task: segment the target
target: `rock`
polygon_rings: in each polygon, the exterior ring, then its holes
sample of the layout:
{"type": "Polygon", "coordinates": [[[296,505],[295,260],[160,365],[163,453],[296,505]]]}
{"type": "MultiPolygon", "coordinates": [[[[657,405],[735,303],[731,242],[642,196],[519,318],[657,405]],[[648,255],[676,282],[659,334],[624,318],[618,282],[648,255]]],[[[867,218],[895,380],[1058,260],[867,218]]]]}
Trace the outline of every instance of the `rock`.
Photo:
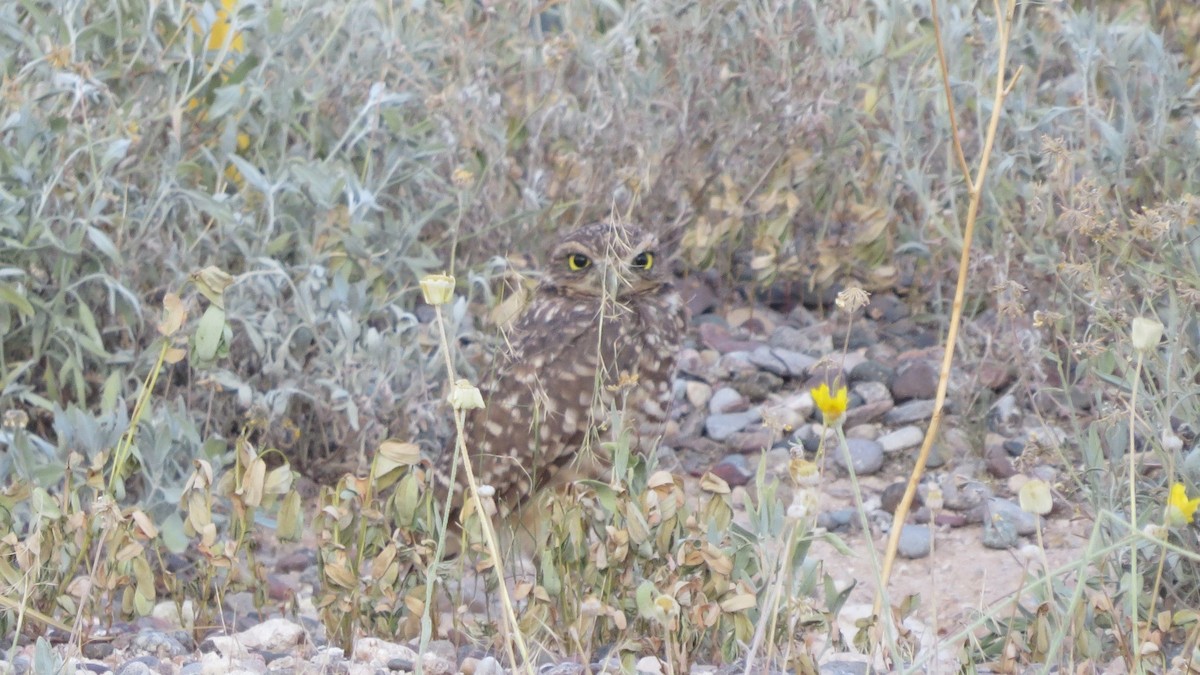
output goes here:
{"type": "Polygon", "coordinates": [[[932,416],[935,405],[935,400],[913,400],[893,408],[884,415],[884,422],[889,425],[898,426],[929,420],[932,416]]]}
{"type": "Polygon", "coordinates": [[[845,434],[847,438],[857,438],[862,439],[877,440],[880,435],[880,426],[877,424],[860,424],[845,429],[845,434]]]}
{"type": "MultiPolygon", "coordinates": [[[[139,657],[139,659],[134,659],[123,663],[114,671],[115,675],[158,675],[158,670],[140,659],[145,657],[139,657]]],[[[154,659],[157,667],[158,660],[154,659]]]]}
{"type": "Polygon", "coordinates": [[[711,393],[708,405],[710,413],[716,415],[746,411],[749,405],[743,396],[736,390],[730,387],[723,387],[711,393]]]}
{"type": "Polygon", "coordinates": [[[298,581],[282,575],[274,574],[269,574],[267,579],[268,597],[273,600],[280,602],[286,602],[295,598],[300,590],[298,581]]]}
{"type": "Polygon", "coordinates": [[[727,456],[711,468],[711,472],[722,479],[731,487],[746,485],[754,475],[745,456],[740,454],[727,456]]]}
{"type": "Polygon", "coordinates": [[[717,375],[728,378],[739,372],[757,372],[759,368],[749,361],[749,352],[740,351],[736,351],[720,355],[716,363],[715,370],[717,375]]]}
{"type": "Polygon", "coordinates": [[[707,346],[723,354],[736,351],[752,351],[763,345],[762,341],[752,340],[746,340],[735,338],[731,335],[728,327],[720,323],[709,322],[700,324],[699,331],[701,342],[707,346]]]}
{"type": "Polygon", "coordinates": [[[764,426],[787,433],[801,426],[805,423],[807,416],[802,414],[788,406],[780,404],[773,404],[762,409],[763,420],[764,426]]]}
{"type": "Polygon", "coordinates": [[[1004,446],[1005,438],[993,433],[988,433],[985,438],[984,449],[984,462],[989,473],[997,478],[1006,479],[1017,473],[1011,457],[1004,446]]]}
{"type": "Polygon", "coordinates": [[[235,636],[243,646],[249,649],[260,649],[275,652],[287,652],[305,641],[305,627],[286,619],[278,618],[271,618],[235,636]]]}
{"type": "MultiPolygon", "coordinates": [[[[944,466],[946,462],[944,452],[942,448],[935,444],[930,450],[929,454],[926,460],[926,469],[937,469],[944,466]]],[[[916,456],[919,452],[913,455],[915,461],[916,456]]]]}
{"type": "Polygon", "coordinates": [[[874,324],[867,322],[855,322],[852,327],[846,343],[846,348],[852,351],[866,348],[871,346],[879,341],[878,331],[875,328],[874,324]]]}
{"type": "Polygon", "coordinates": [[[657,657],[651,656],[645,656],[638,660],[636,664],[635,669],[638,675],[661,675],[663,672],[661,663],[657,657]]]}
{"type": "Polygon", "coordinates": [[[913,426],[908,426],[896,430],[884,435],[877,439],[878,444],[881,446],[884,452],[890,454],[921,445],[925,434],[920,428],[913,426]]]}
{"type": "Polygon", "coordinates": [[[820,666],[820,675],[867,675],[874,672],[870,663],[856,654],[840,654],[835,657],[825,660],[820,666]]]}
{"type": "MultiPolygon", "coordinates": [[[[871,440],[865,439],[849,438],[847,442],[847,449],[852,460],[855,473],[860,476],[870,475],[879,471],[883,464],[884,456],[883,450],[879,443],[871,440]]],[[[826,452],[835,452],[835,459],[839,466],[846,468],[845,452],[830,446],[826,452]]]]}
{"type": "Polygon", "coordinates": [[[984,361],[976,365],[975,374],[979,385],[994,391],[999,391],[1009,386],[1015,379],[1017,371],[1013,364],[993,361],[984,361]]]}
{"type": "Polygon", "coordinates": [[[363,637],[355,641],[351,655],[352,661],[371,663],[393,669],[411,670],[415,668],[417,655],[415,651],[406,646],[371,637],[363,637]]]}
{"type": "Polygon", "coordinates": [[[99,641],[95,640],[83,643],[82,653],[85,658],[98,660],[102,660],[108,657],[113,653],[114,649],[112,642],[108,640],[99,641]]]}
{"type": "MultiPolygon", "coordinates": [[[[887,385],[895,375],[895,371],[891,368],[876,361],[868,359],[857,365],[849,372],[848,381],[850,385],[854,385],[867,382],[873,382],[887,385]]],[[[888,399],[891,395],[889,390],[888,399]]]]}
{"type": "Polygon", "coordinates": [[[785,407],[799,415],[801,420],[807,419],[812,413],[815,408],[815,404],[809,391],[805,390],[788,394],[779,399],[777,405],[780,407],[785,407]]]}
{"type": "Polygon", "coordinates": [[[160,658],[171,658],[183,656],[190,653],[191,649],[183,644],[175,635],[155,630],[145,630],[138,633],[131,642],[130,647],[135,651],[151,654],[160,658]]]}
{"type": "Polygon", "coordinates": [[[684,388],[686,400],[694,407],[698,409],[703,408],[708,405],[714,393],[712,386],[705,382],[693,380],[686,381],[684,388]]]}
{"type": "Polygon", "coordinates": [[[816,363],[817,359],[796,351],[780,348],[762,347],[750,353],[749,358],[750,362],[762,369],[779,376],[794,377],[803,377],[808,371],[810,367],[816,363]]]}
{"type": "Polygon", "coordinates": [[[889,383],[893,398],[897,403],[917,399],[931,399],[936,396],[938,380],[938,373],[934,365],[924,358],[915,358],[900,363],[889,383]]]}
{"type": "MultiPolygon", "coordinates": [[[[907,482],[897,482],[889,485],[881,492],[880,496],[881,508],[888,513],[894,515],[897,507],[902,499],[907,486],[907,482]]],[[[922,491],[918,490],[914,497],[910,510],[914,511],[924,505],[922,491]]]]}
{"type": "Polygon", "coordinates": [[[928,468],[939,468],[949,458],[966,456],[970,453],[972,446],[970,439],[966,432],[958,428],[944,428],[939,438],[934,445],[929,458],[928,468]],[[935,455],[937,463],[935,465],[935,455]]]}
{"type": "Polygon", "coordinates": [[[815,345],[808,336],[806,331],[785,324],[777,327],[772,333],[767,343],[771,347],[798,352],[812,352],[815,345]]]}
{"type": "Polygon", "coordinates": [[[938,482],[942,489],[945,508],[956,511],[963,511],[978,507],[993,496],[992,490],[985,484],[972,480],[968,480],[960,484],[956,476],[947,476],[938,482]]]}
{"type": "Polygon", "coordinates": [[[494,657],[488,656],[478,661],[474,668],[473,675],[506,675],[506,671],[494,657]]]}
{"type": "Polygon", "coordinates": [[[698,317],[711,311],[719,302],[711,283],[700,275],[691,275],[679,281],[676,286],[681,296],[688,307],[691,316],[698,317]]]}
{"type": "Polygon", "coordinates": [[[1028,536],[1036,533],[1039,519],[1036,515],[1025,511],[1016,503],[1010,500],[994,497],[987,501],[985,516],[985,522],[989,520],[1004,519],[1012,523],[1017,534],[1023,536],[1028,536]]]}
{"type": "Polygon", "coordinates": [[[830,531],[841,531],[849,529],[854,522],[857,515],[857,508],[849,507],[820,513],[817,518],[817,526],[822,527],[830,531]]]}
{"type": "Polygon", "coordinates": [[[882,418],[893,409],[894,405],[890,400],[880,401],[856,406],[848,410],[843,423],[847,427],[857,426],[878,420],[882,418]]]}
{"type": "Polygon", "coordinates": [[[929,555],[931,544],[931,532],[928,525],[903,524],[898,541],[897,552],[901,557],[912,559],[918,559],[929,555]]]}
{"type": "Polygon", "coordinates": [[[1009,394],[999,398],[992,406],[987,415],[988,429],[992,432],[1008,436],[1014,435],[1020,430],[1022,414],[1015,395],[1009,394]]]}
{"type": "Polygon", "coordinates": [[[758,452],[768,449],[772,445],[773,435],[771,429],[762,428],[754,430],[738,432],[733,434],[725,440],[725,445],[738,453],[745,454],[758,452]]]}
{"type": "Polygon", "coordinates": [[[821,437],[820,435],[824,428],[811,422],[796,429],[792,436],[792,442],[801,446],[809,454],[815,453],[819,449],[821,437]]]}
{"type": "Polygon", "coordinates": [[[734,373],[730,379],[730,385],[752,401],[761,401],[767,398],[770,394],[780,391],[783,386],[782,378],[772,373],[758,370],[734,373]]]}
{"type": "Polygon", "coordinates": [[[851,386],[851,391],[855,394],[866,404],[882,402],[894,403],[891,394],[886,385],[881,382],[871,381],[857,383],[851,386]]]}
{"type": "Polygon", "coordinates": [[[303,548],[282,556],[276,561],[275,570],[280,573],[302,572],[316,566],[317,562],[317,554],[315,549],[311,548],[303,548]]]}
{"type": "Polygon", "coordinates": [[[984,518],[982,536],[982,543],[989,548],[1002,550],[1014,547],[1018,541],[1015,525],[1010,521],[1003,518],[998,518],[994,520],[990,518],[984,518]]]}
{"type": "Polygon", "coordinates": [[[715,440],[724,441],[735,433],[743,430],[751,424],[761,421],[761,411],[757,408],[752,408],[742,412],[711,415],[705,420],[705,429],[707,436],[715,440]]]}
{"type": "Polygon", "coordinates": [[[708,369],[711,364],[706,362],[701,353],[694,349],[688,348],[684,348],[679,352],[677,364],[680,374],[694,377],[701,378],[707,373],[708,369]]]}
{"type": "Polygon", "coordinates": [[[224,635],[212,635],[204,640],[200,646],[200,650],[207,656],[216,655],[224,659],[244,659],[249,655],[249,651],[236,637],[224,635]]]}

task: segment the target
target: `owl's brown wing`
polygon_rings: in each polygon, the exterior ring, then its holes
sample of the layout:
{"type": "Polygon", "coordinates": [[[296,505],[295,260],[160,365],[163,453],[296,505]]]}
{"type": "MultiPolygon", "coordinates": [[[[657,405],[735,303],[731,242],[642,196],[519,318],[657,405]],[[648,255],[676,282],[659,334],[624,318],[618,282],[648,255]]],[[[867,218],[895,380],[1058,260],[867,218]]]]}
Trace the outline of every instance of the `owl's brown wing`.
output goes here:
{"type": "MultiPolygon", "coordinates": [[[[497,505],[506,513],[516,508],[542,486],[566,458],[585,443],[594,398],[597,356],[597,307],[559,297],[537,298],[510,332],[511,353],[498,357],[496,375],[481,386],[486,408],[469,413],[465,426],[465,437],[478,482],[495,487],[497,505]]],[[[466,474],[460,468],[452,488],[449,478],[455,439],[451,440],[438,459],[433,482],[440,492],[453,488],[453,510],[461,507],[466,474]]]]}

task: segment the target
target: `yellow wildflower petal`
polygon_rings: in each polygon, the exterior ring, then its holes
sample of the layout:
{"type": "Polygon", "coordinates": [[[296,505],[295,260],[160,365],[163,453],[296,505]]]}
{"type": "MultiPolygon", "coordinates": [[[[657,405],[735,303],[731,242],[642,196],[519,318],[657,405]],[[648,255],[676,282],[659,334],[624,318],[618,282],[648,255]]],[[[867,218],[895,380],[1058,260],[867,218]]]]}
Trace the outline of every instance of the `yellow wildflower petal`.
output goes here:
{"type": "Polygon", "coordinates": [[[825,424],[832,425],[839,421],[846,411],[848,404],[848,389],[844,386],[840,386],[835,393],[831,392],[829,385],[824,383],[810,392],[816,405],[823,415],[825,424]]]}
{"type": "Polygon", "coordinates": [[[1185,485],[1181,483],[1174,483],[1171,488],[1166,511],[1166,518],[1168,525],[1177,527],[1194,522],[1195,513],[1200,504],[1200,497],[1188,499],[1185,485]]]}
{"type": "Polygon", "coordinates": [[[193,30],[202,34],[207,32],[208,38],[204,45],[208,51],[218,51],[224,47],[228,40],[228,51],[239,53],[244,52],[244,39],[241,31],[233,31],[231,36],[232,24],[232,18],[237,10],[238,0],[221,0],[221,6],[216,11],[212,21],[206,31],[194,15],[190,22],[193,30]]]}

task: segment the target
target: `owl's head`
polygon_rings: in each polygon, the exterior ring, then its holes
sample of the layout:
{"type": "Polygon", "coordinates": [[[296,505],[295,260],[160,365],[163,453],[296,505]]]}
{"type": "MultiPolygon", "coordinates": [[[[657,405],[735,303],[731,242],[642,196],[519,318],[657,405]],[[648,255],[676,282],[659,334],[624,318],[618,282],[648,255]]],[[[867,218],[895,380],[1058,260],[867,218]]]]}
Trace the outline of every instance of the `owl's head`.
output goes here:
{"type": "Polygon", "coordinates": [[[577,297],[605,297],[617,300],[658,291],[668,279],[665,262],[659,258],[657,237],[635,226],[608,222],[600,222],[583,226],[564,236],[553,249],[546,267],[546,283],[561,291],[577,297]]]}

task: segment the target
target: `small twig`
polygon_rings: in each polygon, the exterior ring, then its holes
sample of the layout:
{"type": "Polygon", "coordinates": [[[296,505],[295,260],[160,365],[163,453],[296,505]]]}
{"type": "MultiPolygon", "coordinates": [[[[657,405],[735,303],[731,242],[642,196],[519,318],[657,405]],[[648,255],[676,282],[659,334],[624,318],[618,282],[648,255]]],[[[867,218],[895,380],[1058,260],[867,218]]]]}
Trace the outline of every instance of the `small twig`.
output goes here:
{"type": "MultiPolygon", "coordinates": [[[[478,485],[471,464],[470,457],[465,438],[465,410],[455,410],[455,421],[457,438],[456,449],[468,484],[469,494],[476,504],[481,526],[498,584],[498,589],[504,614],[506,631],[508,638],[505,642],[505,647],[514,672],[518,669],[518,662],[513,650],[514,644],[521,657],[521,666],[532,675],[533,670],[507,588],[500,551],[490,517],[484,510],[478,495],[478,485]]],[[[435,312],[450,383],[455,382],[455,373],[449,351],[449,343],[445,329],[444,318],[440,305],[434,305],[435,312]]]]}
{"type": "MultiPolygon", "coordinates": [[[[1007,0],[1006,12],[1001,16],[999,10],[999,0],[994,0],[997,10],[999,29],[999,51],[992,110],[980,158],[978,173],[972,181],[969,173],[965,174],[970,189],[968,210],[964,226],[962,247],[952,311],[947,333],[932,417],[913,470],[909,477],[904,494],[894,513],[893,525],[889,536],[878,590],[875,598],[874,613],[879,616],[897,552],[900,532],[909,512],[942,420],[956,341],[962,317],[972,241],[983,193],[983,187],[1002,112],[1003,101],[1011,86],[1005,75],[1010,34],[1015,10],[1015,0],[1007,0]]],[[[954,129],[955,109],[949,94],[950,85],[945,54],[941,47],[937,0],[930,1],[939,43],[939,59],[942,65],[943,82],[950,108],[948,112],[954,129]]],[[[959,148],[958,138],[956,134],[952,142],[959,148]]],[[[1019,68],[1014,78],[1021,73],[1019,68]]]]}

